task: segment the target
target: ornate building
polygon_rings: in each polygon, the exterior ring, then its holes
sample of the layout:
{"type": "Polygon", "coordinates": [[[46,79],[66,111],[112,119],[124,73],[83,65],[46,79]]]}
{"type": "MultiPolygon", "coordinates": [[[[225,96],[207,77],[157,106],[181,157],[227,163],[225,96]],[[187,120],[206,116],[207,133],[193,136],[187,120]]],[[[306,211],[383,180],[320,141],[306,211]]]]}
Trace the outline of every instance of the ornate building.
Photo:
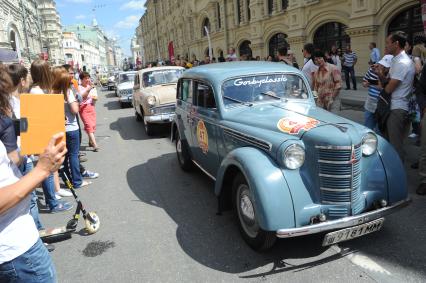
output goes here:
{"type": "Polygon", "coordinates": [[[375,42],[383,54],[386,35],[395,30],[402,30],[408,33],[411,40],[415,34],[424,34],[421,13],[420,2],[416,0],[262,0],[186,0],[182,1],[172,0],[146,0],[146,12],[140,22],[141,34],[143,38],[146,61],[169,60],[168,45],[173,42],[175,56],[202,59],[208,52],[208,43],[206,27],[210,34],[213,52],[213,56],[217,57],[223,52],[225,57],[229,47],[235,47],[238,55],[249,54],[263,58],[275,53],[280,46],[289,46],[295,53],[299,63],[303,61],[301,49],[306,42],[312,42],[318,47],[329,48],[333,45],[343,48],[349,44],[358,55],[358,64],[355,71],[360,75],[367,70],[370,52],[368,48],[369,42],[375,42]]]}

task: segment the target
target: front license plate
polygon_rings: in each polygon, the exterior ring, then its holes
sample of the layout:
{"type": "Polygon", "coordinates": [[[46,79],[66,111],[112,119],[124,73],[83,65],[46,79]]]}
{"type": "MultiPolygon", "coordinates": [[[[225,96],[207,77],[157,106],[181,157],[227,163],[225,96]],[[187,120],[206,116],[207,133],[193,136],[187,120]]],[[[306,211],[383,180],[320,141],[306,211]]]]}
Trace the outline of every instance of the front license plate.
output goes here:
{"type": "Polygon", "coordinates": [[[327,246],[335,244],[341,242],[359,237],[376,231],[380,230],[384,221],[384,217],[376,220],[360,225],[344,229],[326,234],[323,241],[322,245],[327,246]]]}

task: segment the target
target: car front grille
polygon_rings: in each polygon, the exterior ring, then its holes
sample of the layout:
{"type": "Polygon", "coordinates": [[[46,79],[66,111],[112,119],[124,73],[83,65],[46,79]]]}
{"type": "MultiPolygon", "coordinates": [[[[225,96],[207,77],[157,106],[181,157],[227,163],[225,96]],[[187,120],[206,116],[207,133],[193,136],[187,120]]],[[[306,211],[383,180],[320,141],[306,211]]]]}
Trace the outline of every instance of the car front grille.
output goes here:
{"type": "Polygon", "coordinates": [[[123,89],[125,90],[120,90],[120,95],[130,95],[134,92],[133,91],[132,89],[123,89]]]}
{"type": "Polygon", "coordinates": [[[341,206],[332,206],[329,211],[329,216],[336,217],[341,217],[358,214],[363,210],[364,206],[361,197],[361,156],[362,158],[361,144],[354,146],[316,146],[318,154],[319,176],[321,195],[321,202],[325,205],[343,205],[341,206]]]}
{"type": "Polygon", "coordinates": [[[157,114],[174,113],[175,111],[175,105],[171,105],[167,106],[162,106],[156,107],[151,109],[151,114],[155,115],[157,114]]]}

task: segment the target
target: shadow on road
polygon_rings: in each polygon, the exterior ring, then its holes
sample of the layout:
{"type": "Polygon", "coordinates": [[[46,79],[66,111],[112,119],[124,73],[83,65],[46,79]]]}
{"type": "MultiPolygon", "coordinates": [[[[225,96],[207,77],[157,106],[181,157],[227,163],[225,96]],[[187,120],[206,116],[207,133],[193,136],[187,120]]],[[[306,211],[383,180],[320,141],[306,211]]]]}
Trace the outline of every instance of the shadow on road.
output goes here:
{"type": "Polygon", "coordinates": [[[113,98],[117,97],[115,93],[116,92],[110,92],[106,94],[105,97],[108,98],[113,98]]]}
{"type": "Polygon", "coordinates": [[[231,273],[240,273],[249,271],[272,263],[273,268],[266,273],[245,275],[241,278],[254,278],[261,277],[271,274],[290,271],[295,272],[331,262],[344,257],[348,253],[340,253],[329,256],[324,254],[328,249],[321,247],[322,236],[310,236],[278,241],[273,250],[265,253],[257,253],[248,247],[239,234],[235,217],[233,211],[226,212],[221,216],[217,216],[217,199],[213,192],[214,182],[197,170],[191,173],[185,173],[179,167],[174,152],[150,160],[146,163],[133,167],[127,171],[127,181],[134,194],[142,201],[147,204],[162,208],[177,225],[176,237],[183,251],[200,264],[219,271],[231,273]],[[304,259],[302,264],[298,265],[287,263],[295,259],[304,259]]]}
{"type": "Polygon", "coordinates": [[[112,100],[114,101],[109,101],[104,104],[104,108],[105,107],[109,110],[117,110],[121,109],[121,108],[120,104],[118,100],[112,100]]]}
{"type": "Polygon", "coordinates": [[[143,122],[137,122],[135,116],[129,116],[125,117],[121,117],[117,119],[117,121],[110,123],[110,130],[118,131],[120,135],[123,140],[147,140],[151,139],[168,137],[170,134],[170,125],[158,125],[154,132],[156,134],[152,136],[148,136],[145,131],[143,122]]]}

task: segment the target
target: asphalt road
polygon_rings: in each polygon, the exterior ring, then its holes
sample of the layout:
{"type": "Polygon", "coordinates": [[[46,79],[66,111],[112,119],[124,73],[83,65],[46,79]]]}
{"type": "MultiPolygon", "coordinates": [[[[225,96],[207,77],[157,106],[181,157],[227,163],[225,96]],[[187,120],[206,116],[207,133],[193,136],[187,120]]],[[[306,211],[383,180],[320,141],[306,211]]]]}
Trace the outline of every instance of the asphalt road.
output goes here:
{"type": "MultiPolygon", "coordinates": [[[[86,149],[87,137],[83,139],[83,149],[90,160],[84,164],[90,169],[101,174],[89,187],[77,191],[87,209],[97,212],[101,220],[101,229],[94,235],[85,235],[83,220],[79,222],[78,231],[72,238],[55,244],[56,250],[51,253],[57,270],[59,282],[289,282],[426,282],[426,198],[414,195],[417,178],[415,171],[407,168],[410,194],[413,200],[411,205],[398,213],[387,218],[382,231],[328,248],[321,247],[319,237],[306,237],[279,241],[272,251],[265,253],[256,253],[247,246],[240,236],[233,213],[228,211],[221,216],[216,216],[217,204],[213,191],[214,182],[199,171],[184,173],[178,166],[174,146],[169,139],[169,128],[163,127],[155,137],[147,137],[141,123],[137,122],[132,108],[121,109],[113,92],[102,91],[97,106],[98,125],[96,134],[101,150],[96,153],[86,149]]],[[[73,212],[57,214],[41,214],[42,220],[47,227],[65,225],[73,212]]],[[[407,166],[418,156],[418,148],[409,140],[407,166]]],[[[356,121],[362,121],[362,112],[346,110],[340,114],[356,121]]]]}

